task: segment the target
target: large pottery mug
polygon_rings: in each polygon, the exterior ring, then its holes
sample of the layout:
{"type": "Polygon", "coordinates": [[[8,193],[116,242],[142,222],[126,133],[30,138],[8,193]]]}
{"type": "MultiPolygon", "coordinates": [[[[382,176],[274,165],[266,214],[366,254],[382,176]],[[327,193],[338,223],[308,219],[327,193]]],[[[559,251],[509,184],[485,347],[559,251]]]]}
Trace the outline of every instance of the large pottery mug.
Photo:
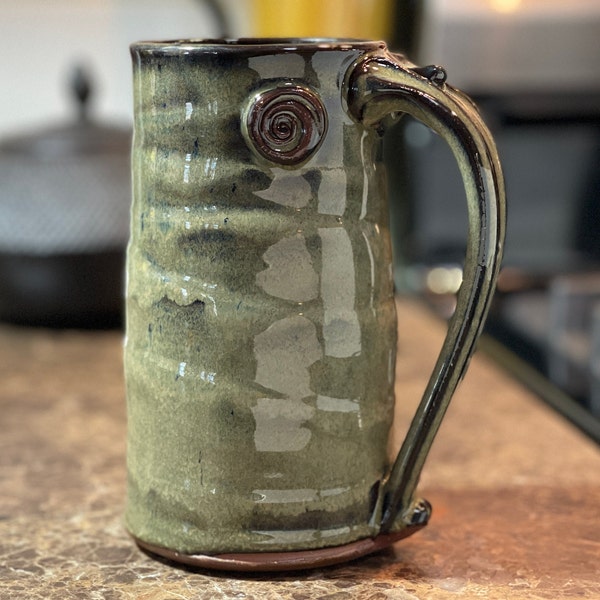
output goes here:
{"type": "Polygon", "coordinates": [[[133,162],[134,195],[128,256],[126,368],[128,419],[128,495],[125,525],[143,548],[188,564],[229,569],[285,569],[328,564],[365,554],[408,535],[428,522],[430,506],[413,495],[423,463],[454,389],[463,374],[486,315],[499,267],[505,220],[503,182],[493,141],[471,100],[445,83],[445,72],[437,66],[418,68],[400,55],[390,53],[383,42],[341,40],[259,39],[155,42],[133,44],[135,119],[133,162]],[[407,112],[441,135],[453,150],[463,178],[470,218],[463,284],[442,352],[398,456],[390,462],[387,447],[393,412],[396,327],[391,252],[381,144],[387,118],[407,112]]]}

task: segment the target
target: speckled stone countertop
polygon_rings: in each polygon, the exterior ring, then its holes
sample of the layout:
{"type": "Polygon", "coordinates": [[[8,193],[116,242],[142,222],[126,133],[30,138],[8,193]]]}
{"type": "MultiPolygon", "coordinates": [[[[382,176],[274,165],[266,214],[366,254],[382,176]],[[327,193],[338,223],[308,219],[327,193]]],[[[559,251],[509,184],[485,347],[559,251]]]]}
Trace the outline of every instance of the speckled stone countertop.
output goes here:
{"type": "MultiPolygon", "coordinates": [[[[407,600],[449,598],[600,598],[600,450],[486,359],[478,354],[448,413],[423,474],[419,492],[433,504],[433,516],[427,528],[377,555],[338,567],[279,575],[237,575],[186,570],[146,555],[134,545],[122,527],[125,480],[125,417],[120,334],[116,332],[58,332],[0,326],[0,599],[141,599],[145,600],[242,598],[255,599],[407,600]]],[[[443,335],[443,325],[414,304],[404,301],[399,304],[399,348],[397,378],[397,438],[419,398],[443,335]]]]}

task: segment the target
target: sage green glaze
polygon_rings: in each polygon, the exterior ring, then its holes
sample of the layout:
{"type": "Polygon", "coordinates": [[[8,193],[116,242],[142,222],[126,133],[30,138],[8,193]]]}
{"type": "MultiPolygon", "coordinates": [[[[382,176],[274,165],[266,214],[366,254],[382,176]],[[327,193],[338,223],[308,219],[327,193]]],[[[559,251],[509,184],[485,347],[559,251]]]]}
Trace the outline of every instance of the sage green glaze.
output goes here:
{"type": "MultiPolygon", "coordinates": [[[[135,108],[132,226],[128,256],[126,370],[128,409],[128,471],[127,528],[139,540],[187,554],[295,550],[339,545],[379,534],[389,466],[386,449],[392,419],[396,333],[390,246],[379,135],[370,123],[362,124],[355,97],[349,113],[347,75],[365,57],[384,52],[380,43],[300,43],[238,44],[189,41],[133,45],[135,108]],[[316,96],[326,111],[323,137],[301,160],[283,165],[269,160],[250,137],[246,123],[260,93],[277,88],[299,88],[306,97],[316,96]]],[[[400,528],[410,521],[404,504],[400,528]]],[[[487,280],[491,287],[498,267],[494,266],[487,280]]]]}

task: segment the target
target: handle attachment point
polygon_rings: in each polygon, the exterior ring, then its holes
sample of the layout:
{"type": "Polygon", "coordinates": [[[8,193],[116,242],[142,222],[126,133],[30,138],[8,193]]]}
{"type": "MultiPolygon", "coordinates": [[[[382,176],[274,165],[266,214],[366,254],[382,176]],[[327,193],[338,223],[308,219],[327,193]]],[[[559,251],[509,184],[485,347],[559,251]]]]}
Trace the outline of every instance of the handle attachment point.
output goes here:
{"type": "Polygon", "coordinates": [[[433,65],[422,66],[424,67],[414,67],[410,69],[414,72],[424,77],[433,83],[439,85],[441,85],[445,83],[447,79],[447,73],[444,67],[437,65],[431,64],[433,65]]]}

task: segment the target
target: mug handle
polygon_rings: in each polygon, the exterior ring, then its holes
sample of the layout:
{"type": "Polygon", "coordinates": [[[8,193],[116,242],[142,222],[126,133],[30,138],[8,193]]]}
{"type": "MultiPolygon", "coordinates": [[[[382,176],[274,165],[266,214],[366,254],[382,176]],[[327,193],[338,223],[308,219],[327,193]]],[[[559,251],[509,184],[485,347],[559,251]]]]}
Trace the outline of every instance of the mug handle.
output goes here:
{"type": "Polygon", "coordinates": [[[413,494],[426,458],[454,391],[465,372],[488,311],[500,265],[504,237],[506,212],[503,178],[494,142],[476,107],[468,97],[445,83],[446,74],[442,67],[432,66],[420,68],[407,61],[403,56],[382,51],[365,55],[350,68],[345,79],[345,96],[351,116],[366,127],[376,127],[384,118],[397,113],[408,113],[440,135],[450,147],[459,166],[468,204],[468,239],[462,283],[457,299],[457,307],[449,323],[445,340],[419,406],[412,420],[407,434],[383,488],[380,530],[384,534],[393,527],[425,524],[429,516],[429,504],[413,500],[413,494]]]}

